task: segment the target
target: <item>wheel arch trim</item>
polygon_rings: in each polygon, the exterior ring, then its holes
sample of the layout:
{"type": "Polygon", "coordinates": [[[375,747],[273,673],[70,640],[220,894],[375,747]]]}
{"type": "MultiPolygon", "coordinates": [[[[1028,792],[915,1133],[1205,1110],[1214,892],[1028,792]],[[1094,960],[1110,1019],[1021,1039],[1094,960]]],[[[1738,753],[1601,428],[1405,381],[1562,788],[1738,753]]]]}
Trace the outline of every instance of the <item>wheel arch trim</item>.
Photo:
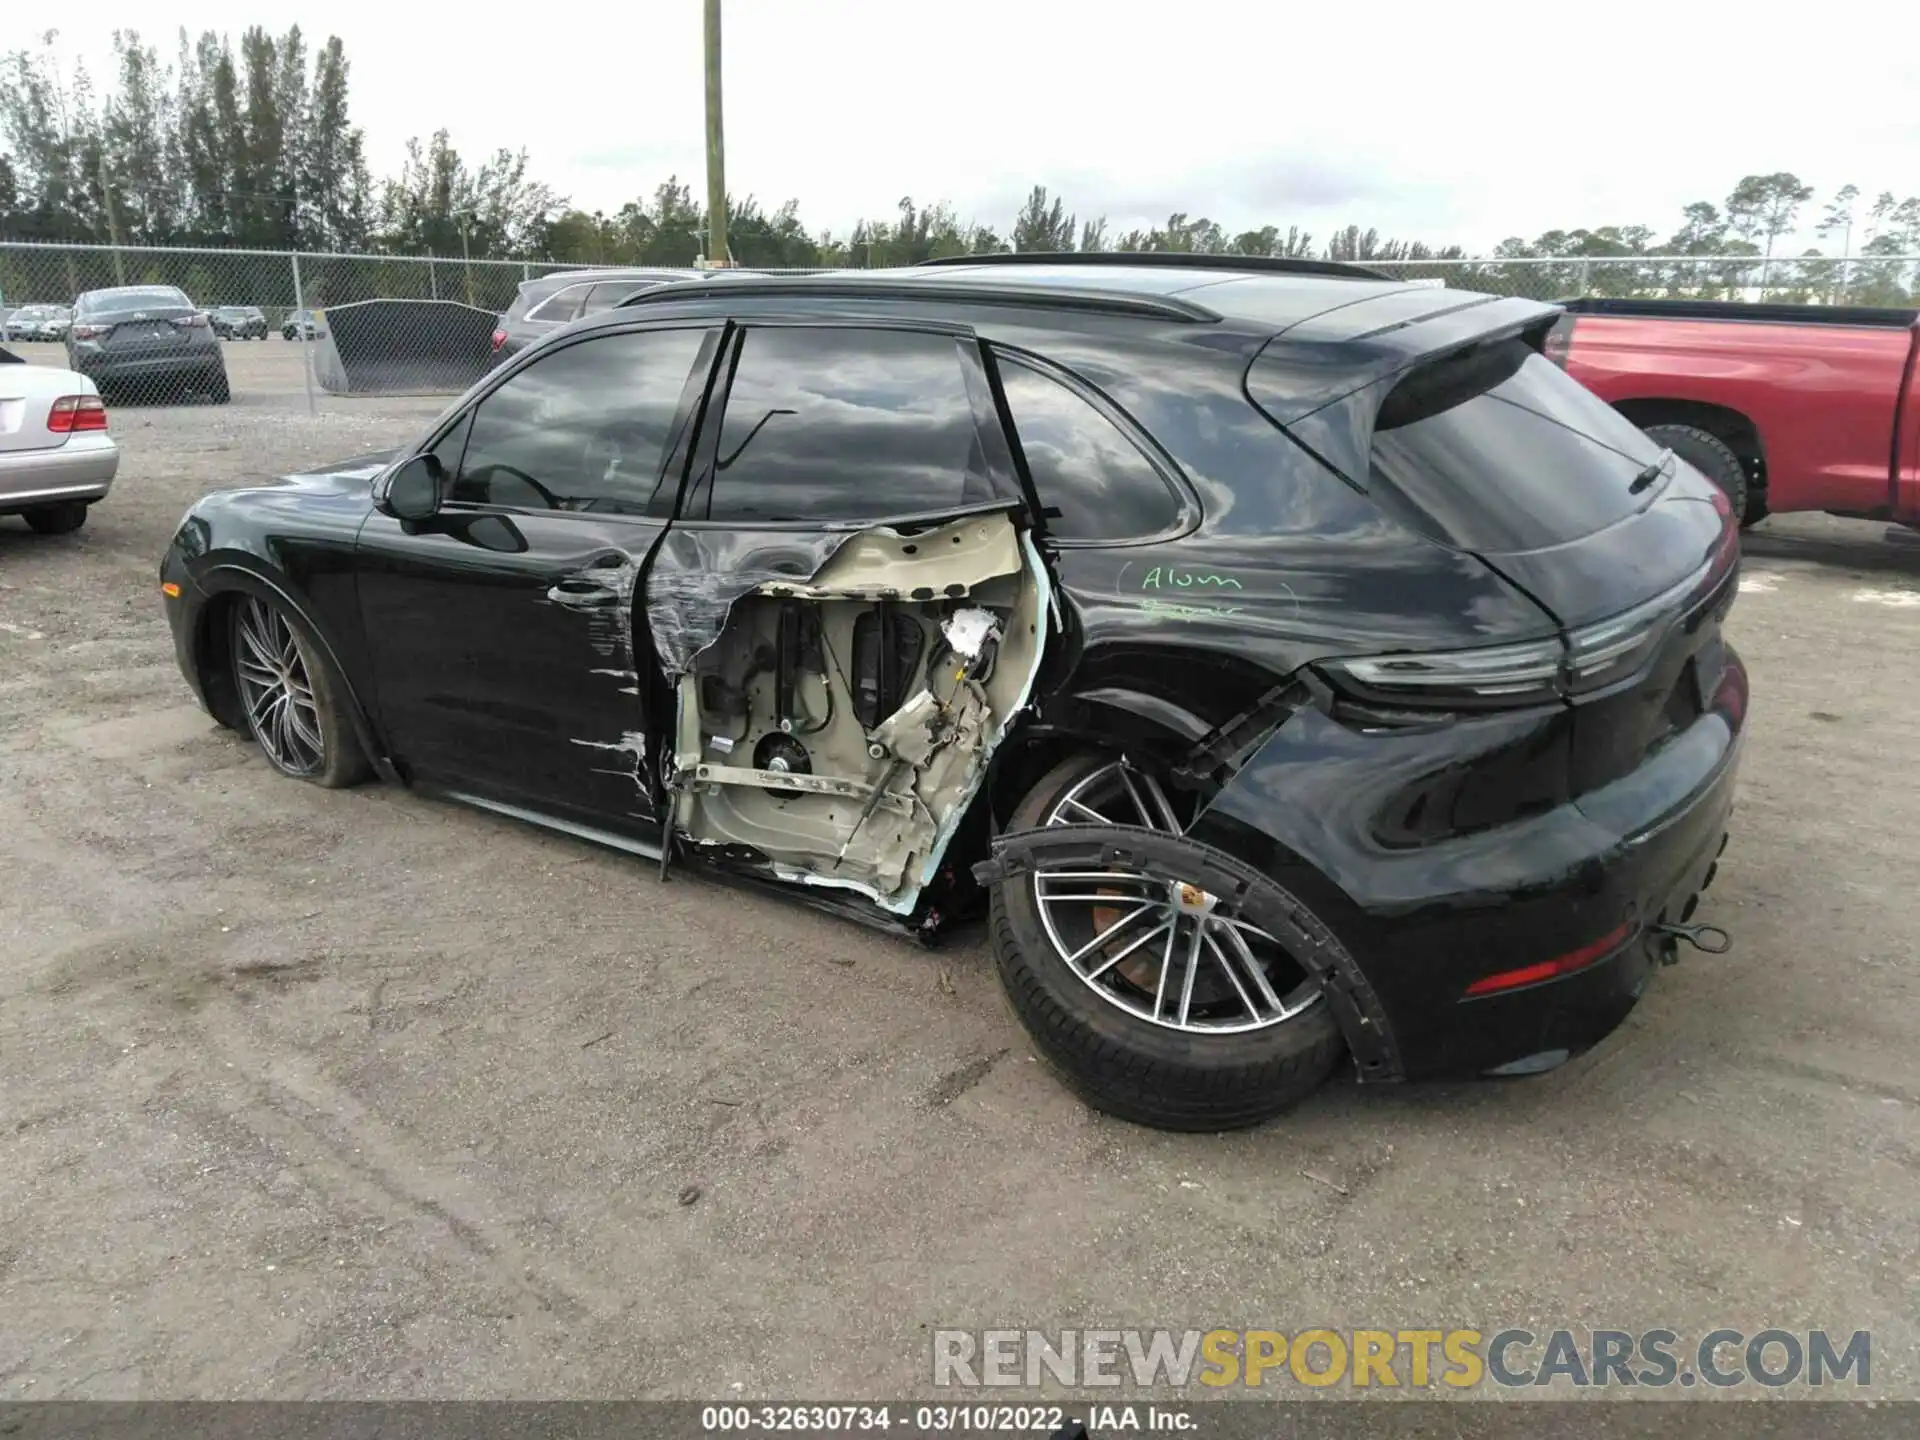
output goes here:
{"type": "Polygon", "coordinates": [[[1244,914],[1272,934],[1292,933],[1300,950],[1293,957],[1322,984],[1329,1007],[1354,1058],[1361,1079],[1370,1082],[1394,1081],[1404,1077],[1404,1068],[1383,1005],[1348,950],[1303,902],[1296,902],[1325,934],[1317,937],[1288,910],[1289,893],[1253,866],[1187,836],[1173,836],[1136,827],[1072,825],[1003,833],[992,839],[990,856],[973,867],[974,878],[986,888],[1052,865],[1088,866],[1121,865],[1238,897],[1244,914]]]}

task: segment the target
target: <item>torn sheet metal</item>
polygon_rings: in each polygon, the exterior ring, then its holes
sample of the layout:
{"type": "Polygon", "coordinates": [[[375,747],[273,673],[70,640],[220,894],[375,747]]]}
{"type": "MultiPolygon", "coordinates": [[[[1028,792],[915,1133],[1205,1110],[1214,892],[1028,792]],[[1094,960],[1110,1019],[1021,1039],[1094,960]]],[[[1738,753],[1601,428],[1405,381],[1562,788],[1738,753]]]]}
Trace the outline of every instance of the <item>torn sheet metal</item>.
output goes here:
{"type": "MultiPolygon", "coordinates": [[[[980,764],[961,803],[955,807],[930,846],[910,895],[915,904],[920,892],[933,879],[951,841],[986,777],[988,761],[1008,734],[1015,720],[1028,708],[1044,662],[1048,630],[1044,624],[1035,628],[1035,651],[1017,699],[1009,706],[984,740],[980,753],[980,764]]],[[[1056,598],[1048,571],[1029,535],[1022,531],[1019,537],[1027,568],[1038,589],[1041,614],[1056,614],[1056,598]]],[[[895,913],[907,914],[913,908],[911,904],[895,913]]],[[[895,909],[893,905],[883,903],[884,908],[895,909]]]]}
{"type": "Polygon", "coordinates": [[[646,584],[646,610],[655,652],[670,684],[692,668],[693,657],[719,637],[735,602],[765,585],[811,578],[854,533],[741,532],[677,527],[667,530],[656,553],[646,584]]]}
{"type": "Polygon", "coordinates": [[[927,602],[963,596],[987,580],[1020,572],[1018,531],[996,510],[907,535],[886,526],[843,532],[762,532],[672,528],[664,536],[646,583],[646,607],[655,650],[670,683],[691,668],[694,657],[724,631],[733,603],[751,593],[804,598],[892,599],[927,602]],[[937,565],[940,586],[923,584],[927,571],[937,565]]]}

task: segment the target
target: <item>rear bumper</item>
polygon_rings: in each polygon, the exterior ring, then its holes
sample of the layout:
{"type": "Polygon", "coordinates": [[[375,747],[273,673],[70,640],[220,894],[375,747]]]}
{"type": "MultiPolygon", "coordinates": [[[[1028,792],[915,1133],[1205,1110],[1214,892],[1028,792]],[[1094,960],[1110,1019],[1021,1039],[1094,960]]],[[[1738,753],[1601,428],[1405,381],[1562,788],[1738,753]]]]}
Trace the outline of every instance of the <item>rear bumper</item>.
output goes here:
{"type": "Polygon", "coordinates": [[[120,356],[107,352],[77,350],[69,357],[73,369],[98,383],[156,376],[210,376],[224,373],[224,359],[217,339],[203,347],[149,356],[120,356]]]}
{"type": "Polygon", "coordinates": [[[0,453],[0,511],[71,500],[96,500],[106,495],[116,474],[119,457],[117,447],[104,435],[75,436],[55,449],[0,453]]]}
{"type": "Polygon", "coordinates": [[[1618,1026],[1643,993],[1661,947],[1652,927],[1678,919],[1711,878],[1728,831],[1747,701],[1745,669],[1732,651],[1714,700],[1691,726],[1624,778],[1538,816],[1456,839],[1390,850],[1367,839],[1373,809],[1365,775],[1385,773],[1412,752],[1418,765],[1445,751],[1449,738],[1355,737],[1313,710],[1290,719],[1221,793],[1193,834],[1260,867],[1319,911],[1346,943],[1378,1000],[1374,1022],[1390,1037],[1394,1073],[1376,1068],[1373,1079],[1539,1068],[1591,1046],[1618,1026]],[[1582,951],[1615,934],[1621,937],[1600,960],[1561,977],[1470,999],[1464,992],[1477,980],[1582,951]]]}

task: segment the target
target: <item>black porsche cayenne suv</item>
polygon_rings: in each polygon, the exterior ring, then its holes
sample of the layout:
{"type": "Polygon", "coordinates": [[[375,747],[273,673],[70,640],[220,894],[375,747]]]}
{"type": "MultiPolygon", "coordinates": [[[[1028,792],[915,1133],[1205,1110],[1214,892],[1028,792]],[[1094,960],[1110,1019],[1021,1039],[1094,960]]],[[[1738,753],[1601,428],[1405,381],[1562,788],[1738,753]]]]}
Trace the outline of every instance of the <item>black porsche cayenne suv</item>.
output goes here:
{"type": "Polygon", "coordinates": [[[1545,1070],[1613,1029],[1689,925],[1725,844],[1748,682],[1720,627],[1737,585],[1738,529],[1720,493],[1542,357],[1553,306],[1402,284],[1351,267],[1190,257],[1010,257],[856,275],[685,282],[578,323],[488,376],[407,449],[200,500],[181,524],[160,575],[182,671],[207,708],[287,774],[338,787],[373,773],[678,865],[700,864],[928,938],[987,899],[1004,987],[1038,1046],[1092,1103],[1148,1124],[1211,1129],[1260,1121],[1312,1089],[1348,1054],[1363,1080],[1545,1070]]]}

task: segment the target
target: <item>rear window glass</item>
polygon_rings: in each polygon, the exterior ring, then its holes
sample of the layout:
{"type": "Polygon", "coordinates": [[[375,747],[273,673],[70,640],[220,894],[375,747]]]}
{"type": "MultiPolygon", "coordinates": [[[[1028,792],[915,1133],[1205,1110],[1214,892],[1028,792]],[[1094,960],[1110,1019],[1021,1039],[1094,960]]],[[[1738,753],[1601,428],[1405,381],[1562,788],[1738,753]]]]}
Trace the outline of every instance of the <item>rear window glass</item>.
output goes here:
{"type": "Polygon", "coordinates": [[[1518,338],[1490,345],[1413,371],[1391,390],[1375,421],[1368,489],[1378,503],[1432,537],[1466,549],[1491,552],[1530,550],[1574,540],[1601,530],[1638,510],[1663,480],[1636,493],[1629,487],[1662,453],[1639,429],[1518,338]]]}
{"type": "Polygon", "coordinates": [[[183,291],[167,287],[143,287],[95,293],[82,297],[79,303],[81,308],[91,313],[114,312],[147,308],[190,308],[191,303],[183,291]]]}

